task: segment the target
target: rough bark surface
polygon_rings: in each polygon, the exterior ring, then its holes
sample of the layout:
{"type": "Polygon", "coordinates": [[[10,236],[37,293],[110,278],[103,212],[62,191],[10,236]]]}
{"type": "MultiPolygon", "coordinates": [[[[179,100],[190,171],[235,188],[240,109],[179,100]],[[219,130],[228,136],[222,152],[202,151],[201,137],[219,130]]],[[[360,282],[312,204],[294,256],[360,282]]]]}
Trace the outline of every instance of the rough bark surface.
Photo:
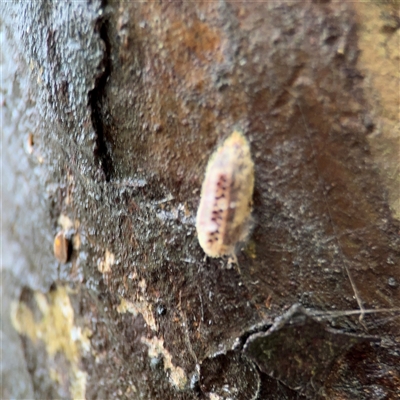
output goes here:
{"type": "MultiPolygon", "coordinates": [[[[400,317],[394,309],[400,305],[400,238],[395,181],[383,173],[375,142],[377,109],[369,100],[370,90],[358,65],[360,50],[360,10],[351,3],[311,2],[132,2],[96,1],[66,3],[40,1],[3,4],[1,16],[2,110],[2,201],[3,205],[2,294],[3,347],[2,398],[281,399],[394,399],[400,396],[400,317]],[[255,164],[254,225],[250,239],[238,254],[238,264],[229,269],[227,260],[205,258],[196,238],[195,218],[205,166],[216,145],[238,128],[249,139],[255,164]],[[53,238],[62,229],[73,250],[69,261],[59,264],[52,253],[53,238]],[[375,310],[360,317],[359,309],[375,310]]],[[[399,36],[399,6],[381,6],[392,27],[383,34],[399,36]]],[[[397,146],[399,135],[393,134],[389,140],[397,146]]]]}

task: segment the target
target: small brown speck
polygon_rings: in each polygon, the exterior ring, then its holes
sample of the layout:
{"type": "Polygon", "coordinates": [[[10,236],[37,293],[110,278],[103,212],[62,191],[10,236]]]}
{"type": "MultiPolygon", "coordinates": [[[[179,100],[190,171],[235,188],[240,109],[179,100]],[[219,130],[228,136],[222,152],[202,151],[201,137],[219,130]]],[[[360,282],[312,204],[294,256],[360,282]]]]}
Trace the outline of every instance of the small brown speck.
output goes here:
{"type": "Polygon", "coordinates": [[[34,136],[31,132],[28,134],[27,143],[27,149],[29,154],[31,154],[33,153],[34,143],[34,136]]]}
{"type": "Polygon", "coordinates": [[[71,250],[71,245],[69,240],[65,237],[65,232],[63,231],[59,231],[61,232],[58,232],[54,239],[53,246],[54,255],[55,257],[59,262],[64,264],[64,263],[68,262],[70,256],[71,250]]]}

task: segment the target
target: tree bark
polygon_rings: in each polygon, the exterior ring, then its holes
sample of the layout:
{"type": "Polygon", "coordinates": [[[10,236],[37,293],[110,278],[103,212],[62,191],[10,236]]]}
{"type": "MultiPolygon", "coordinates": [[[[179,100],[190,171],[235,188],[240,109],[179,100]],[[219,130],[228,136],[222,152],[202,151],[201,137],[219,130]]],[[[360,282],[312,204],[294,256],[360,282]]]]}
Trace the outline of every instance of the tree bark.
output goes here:
{"type": "Polygon", "coordinates": [[[70,3],[40,1],[2,4],[2,186],[3,220],[2,319],[5,336],[2,398],[257,399],[394,399],[400,396],[400,280],[399,123],[399,5],[323,2],[129,2],[100,0],[70,3]],[[238,250],[236,265],[225,258],[206,258],[197,240],[195,221],[206,165],[215,148],[236,129],[249,140],[255,171],[251,234],[238,250]]]}

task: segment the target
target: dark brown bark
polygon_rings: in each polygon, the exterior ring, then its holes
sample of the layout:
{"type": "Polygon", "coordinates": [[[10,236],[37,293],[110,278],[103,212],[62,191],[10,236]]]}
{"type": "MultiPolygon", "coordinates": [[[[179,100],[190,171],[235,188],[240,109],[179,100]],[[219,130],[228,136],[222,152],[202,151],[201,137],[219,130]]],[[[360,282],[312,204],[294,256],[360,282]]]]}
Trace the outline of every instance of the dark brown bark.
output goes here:
{"type": "MultiPolygon", "coordinates": [[[[395,399],[400,393],[400,317],[393,309],[400,306],[400,227],[390,207],[387,182],[382,179],[368,139],[375,129],[362,75],[357,65],[359,50],[357,12],[351,3],[309,2],[108,2],[83,3],[28,2],[3,6],[7,16],[2,22],[3,39],[4,183],[4,243],[10,243],[3,273],[4,315],[10,343],[21,344],[16,371],[24,374],[23,383],[13,389],[14,369],[4,369],[3,397],[192,399],[199,398],[272,399],[334,398],[351,399],[395,399]],[[216,145],[237,128],[249,139],[255,167],[252,234],[237,256],[239,265],[229,268],[226,259],[205,259],[196,237],[195,218],[205,166],[216,145]],[[58,264],[51,252],[53,238],[62,228],[73,251],[67,264],[58,264]],[[348,313],[362,309],[392,309],[388,312],[348,313]]],[[[11,359],[14,349],[10,347],[5,356],[11,359]]]]}

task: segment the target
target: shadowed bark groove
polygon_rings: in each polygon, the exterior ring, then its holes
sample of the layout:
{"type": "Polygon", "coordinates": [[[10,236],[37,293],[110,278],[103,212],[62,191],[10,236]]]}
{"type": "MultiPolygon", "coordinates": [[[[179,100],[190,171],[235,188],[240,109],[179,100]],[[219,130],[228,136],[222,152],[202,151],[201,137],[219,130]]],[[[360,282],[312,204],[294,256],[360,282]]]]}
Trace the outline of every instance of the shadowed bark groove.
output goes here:
{"type": "MultiPolygon", "coordinates": [[[[89,102],[92,112],[92,123],[97,137],[95,155],[98,159],[99,165],[105,176],[106,181],[109,181],[113,173],[113,167],[110,155],[111,150],[107,145],[106,133],[104,128],[102,110],[102,105],[105,87],[110,76],[112,66],[110,56],[111,50],[110,41],[108,37],[108,29],[109,22],[106,15],[105,17],[99,19],[96,24],[96,30],[99,34],[104,44],[105,49],[103,59],[104,70],[95,82],[95,88],[88,92],[89,102]]],[[[106,2],[103,1],[102,6],[104,9],[106,6],[106,2]]]]}

